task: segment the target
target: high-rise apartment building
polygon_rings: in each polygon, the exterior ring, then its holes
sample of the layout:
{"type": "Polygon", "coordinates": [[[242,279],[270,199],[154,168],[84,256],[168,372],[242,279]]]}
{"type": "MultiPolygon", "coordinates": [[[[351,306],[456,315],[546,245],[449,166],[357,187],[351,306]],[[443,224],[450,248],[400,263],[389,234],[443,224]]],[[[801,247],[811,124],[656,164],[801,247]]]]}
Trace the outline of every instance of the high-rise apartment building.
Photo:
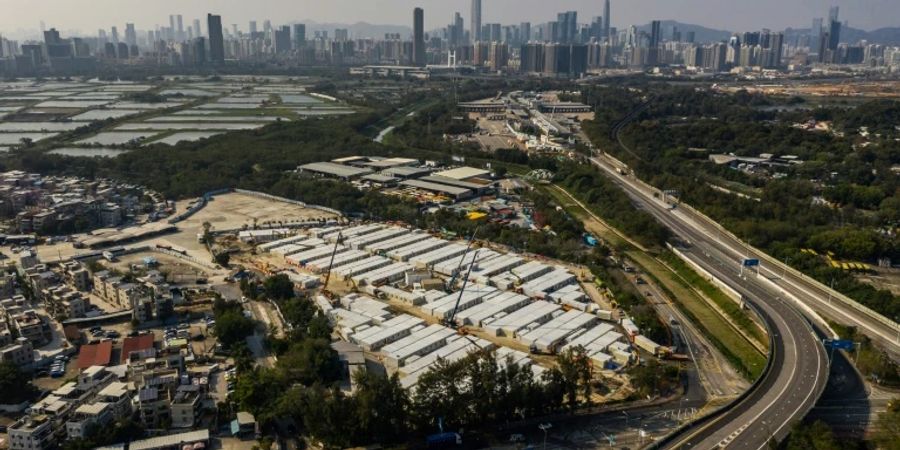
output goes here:
{"type": "Polygon", "coordinates": [[[214,63],[223,63],[225,58],[224,49],[224,38],[223,34],[221,16],[218,15],[208,14],[207,21],[208,22],[207,27],[209,38],[209,50],[210,60],[214,63]]]}
{"type": "Polygon", "coordinates": [[[413,65],[419,67],[424,67],[426,63],[425,39],[424,34],[424,10],[418,7],[414,9],[413,20],[413,65]]]}

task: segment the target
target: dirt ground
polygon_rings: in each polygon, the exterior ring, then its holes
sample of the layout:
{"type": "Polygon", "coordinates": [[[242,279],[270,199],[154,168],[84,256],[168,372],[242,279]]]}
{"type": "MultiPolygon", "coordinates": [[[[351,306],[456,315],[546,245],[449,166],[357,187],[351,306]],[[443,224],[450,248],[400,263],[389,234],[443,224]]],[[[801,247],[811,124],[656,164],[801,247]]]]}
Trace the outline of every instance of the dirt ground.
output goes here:
{"type": "Polygon", "coordinates": [[[114,262],[105,262],[104,265],[110,268],[113,268],[126,273],[133,264],[144,268],[144,257],[152,257],[159,263],[150,270],[156,270],[169,274],[169,283],[179,284],[184,283],[189,284],[193,284],[197,277],[208,277],[213,274],[207,269],[199,265],[164,254],[153,252],[142,252],[122,256],[114,262]]]}
{"type": "Polygon", "coordinates": [[[179,223],[179,228],[186,231],[197,230],[192,237],[196,242],[196,232],[201,232],[203,222],[209,222],[215,230],[240,228],[244,225],[253,226],[254,220],[261,225],[271,221],[285,221],[302,220],[321,217],[330,218],[335,216],[315,209],[305,208],[295,205],[238,193],[230,193],[217,196],[209,202],[207,206],[183,222],[179,223]]]}
{"type": "Polygon", "coordinates": [[[868,274],[859,276],[860,281],[871,284],[878,289],[885,289],[890,291],[895,295],[900,295],[900,269],[890,268],[873,267],[875,274],[870,275],[868,274]]]}

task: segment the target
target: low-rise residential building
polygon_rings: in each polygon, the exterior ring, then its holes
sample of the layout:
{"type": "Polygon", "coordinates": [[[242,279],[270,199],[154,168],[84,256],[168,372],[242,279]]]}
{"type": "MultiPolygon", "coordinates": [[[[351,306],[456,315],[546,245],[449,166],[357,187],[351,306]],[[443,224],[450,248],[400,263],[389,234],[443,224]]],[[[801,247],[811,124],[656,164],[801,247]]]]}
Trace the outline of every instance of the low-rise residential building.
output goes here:
{"type": "Polygon", "coordinates": [[[42,415],[37,415],[33,416],[26,416],[7,428],[9,450],[43,450],[52,448],[55,444],[54,436],[49,417],[42,415]]]}
{"type": "Polygon", "coordinates": [[[45,340],[43,331],[44,329],[44,319],[34,310],[26,310],[26,311],[13,315],[10,318],[18,335],[27,339],[33,343],[38,344],[42,344],[45,340]]]}
{"type": "Polygon", "coordinates": [[[81,264],[77,262],[68,262],[63,267],[65,280],[67,284],[71,286],[76,290],[82,292],[89,292],[91,287],[91,277],[89,271],[81,264]]]}
{"type": "Polygon", "coordinates": [[[31,368],[34,362],[34,350],[32,342],[28,339],[23,337],[19,337],[15,341],[0,348],[0,360],[10,362],[21,368],[31,368]]]}
{"type": "Polygon", "coordinates": [[[87,433],[90,429],[103,426],[110,422],[113,417],[111,404],[103,402],[95,402],[97,403],[84,404],[76,408],[70,419],[66,423],[66,433],[68,439],[77,439],[87,437],[87,433]]]}
{"type": "Polygon", "coordinates": [[[179,385],[171,401],[171,426],[174,428],[192,428],[199,420],[201,411],[203,396],[200,389],[200,385],[179,385]]]}

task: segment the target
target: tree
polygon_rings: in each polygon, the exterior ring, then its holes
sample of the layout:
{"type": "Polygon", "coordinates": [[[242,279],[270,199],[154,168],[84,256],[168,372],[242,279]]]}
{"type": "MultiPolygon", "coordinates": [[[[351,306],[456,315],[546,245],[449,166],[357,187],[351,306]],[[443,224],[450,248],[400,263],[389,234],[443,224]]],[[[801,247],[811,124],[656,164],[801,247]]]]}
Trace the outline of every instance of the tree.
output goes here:
{"type": "Polygon", "coordinates": [[[284,380],[289,383],[299,383],[309,386],[315,383],[328,384],[341,379],[341,364],[336,353],[331,347],[329,341],[322,339],[304,339],[290,346],[287,352],[279,357],[277,367],[284,380]]]}
{"type": "Polygon", "coordinates": [[[578,347],[564,352],[557,356],[558,369],[562,375],[563,380],[570,409],[575,409],[578,405],[578,395],[589,404],[592,392],[592,375],[591,362],[583,348],[578,347]]]}
{"type": "Polygon", "coordinates": [[[890,402],[885,412],[879,414],[876,424],[876,431],[873,438],[874,442],[878,444],[878,448],[886,450],[900,450],[900,397],[890,402]]]}
{"type": "Polygon", "coordinates": [[[294,296],[294,284],[286,274],[278,274],[269,277],[264,281],[263,286],[266,296],[271,299],[278,300],[283,300],[291,298],[294,296]]]}
{"type": "Polygon", "coordinates": [[[409,413],[410,401],[406,392],[402,387],[396,374],[389,378],[370,372],[357,372],[355,381],[357,386],[357,391],[354,395],[357,419],[363,435],[368,437],[369,441],[379,443],[383,445],[401,442],[407,436],[409,425],[409,413]]]}
{"type": "Polygon", "coordinates": [[[25,373],[20,370],[18,366],[9,361],[2,361],[0,364],[0,398],[4,404],[17,404],[31,399],[35,392],[35,388],[30,382],[30,377],[25,373]]]}
{"type": "Polygon", "coordinates": [[[232,349],[236,344],[244,342],[245,338],[253,334],[255,329],[255,325],[253,321],[245,316],[240,303],[227,301],[218,297],[214,303],[213,308],[216,320],[215,334],[221,344],[228,349],[232,349]]]}
{"type": "Polygon", "coordinates": [[[794,427],[788,439],[786,446],[787,450],[840,450],[844,448],[841,444],[835,437],[830,427],[822,421],[817,421],[811,424],[800,424],[794,427]]]}

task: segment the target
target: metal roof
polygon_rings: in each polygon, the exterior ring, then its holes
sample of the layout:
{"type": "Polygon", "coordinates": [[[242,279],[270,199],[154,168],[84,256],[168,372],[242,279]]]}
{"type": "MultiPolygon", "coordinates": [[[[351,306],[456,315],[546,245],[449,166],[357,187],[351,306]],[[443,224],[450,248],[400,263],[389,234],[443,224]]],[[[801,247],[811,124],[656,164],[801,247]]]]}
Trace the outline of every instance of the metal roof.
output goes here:
{"type": "Polygon", "coordinates": [[[354,177],[371,173],[374,172],[370,169],[366,168],[361,168],[327,162],[317,162],[299,166],[300,170],[323,174],[346,178],[354,177]]]}
{"type": "Polygon", "coordinates": [[[487,175],[489,175],[491,171],[466,166],[434,173],[436,174],[433,175],[460,180],[487,175]]]}
{"type": "Polygon", "coordinates": [[[436,192],[449,194],[455,196],[460,196],[471,195],[472,191],[469,189],[462,188],[441,184],[417,180],[408,180],[400,183],[401,185],[423,189],[436,192]]]}
{"type": "Polygon", "coordinates": [[[171,447],[183,444],[205,441],[209,441],[209,429],[200,430],[164,436],[160,436],[132,442],[129,446],[129,450],[150,450],[171,447]]]}

